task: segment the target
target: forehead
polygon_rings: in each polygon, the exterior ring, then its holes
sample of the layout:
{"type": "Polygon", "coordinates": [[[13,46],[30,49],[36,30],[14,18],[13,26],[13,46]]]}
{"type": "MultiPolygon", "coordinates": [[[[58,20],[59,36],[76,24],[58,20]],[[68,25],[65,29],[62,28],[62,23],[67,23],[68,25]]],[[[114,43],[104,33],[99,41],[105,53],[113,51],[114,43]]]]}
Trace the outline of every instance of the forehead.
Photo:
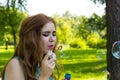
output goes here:
{"type": "Polygon", "coordinates": [[[42,32],[47,31],[54,31],[55,29],[55,25],[51,22],[49,22],[43,26],[42,31],[42,32]]]}

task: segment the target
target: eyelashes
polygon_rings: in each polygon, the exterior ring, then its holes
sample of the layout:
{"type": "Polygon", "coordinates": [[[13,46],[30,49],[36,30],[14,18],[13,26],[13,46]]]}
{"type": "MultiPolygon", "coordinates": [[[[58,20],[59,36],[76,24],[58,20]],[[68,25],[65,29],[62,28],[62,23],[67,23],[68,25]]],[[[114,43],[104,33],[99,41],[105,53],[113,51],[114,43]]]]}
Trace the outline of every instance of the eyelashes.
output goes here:
{"type": "Polygon", "coordinates": [[[53,36],[56,36],[56,33],[53,33],[53,36]]]}
{"type": "MultiPolygon", "coordinates": [[[[42,35],[46,37],[47,37],[51,34],[49,33],[43,33],[42,35]]],[[[56,33],[52,33],[52,36],[56,36],[56,33]]]]}
{"type": "Polygon", "coordinates": [[[50,35],[47,33],[42,34],[43,36],[48,37],[50,35]]]}

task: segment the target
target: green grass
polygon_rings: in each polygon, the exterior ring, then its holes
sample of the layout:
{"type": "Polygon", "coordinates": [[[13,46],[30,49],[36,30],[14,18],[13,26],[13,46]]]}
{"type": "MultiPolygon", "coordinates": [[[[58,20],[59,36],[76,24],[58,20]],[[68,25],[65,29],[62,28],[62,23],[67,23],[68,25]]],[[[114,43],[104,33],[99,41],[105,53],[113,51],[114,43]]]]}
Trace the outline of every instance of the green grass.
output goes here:
{"type": "MultiPolygon", "coordinates": [[[[71,80],[107,80],[106,75],[106,51],[104,50],[65,50],[59,53],[61,56],[60,58],[62,63],[64,67],[64,70],[61,76],[61,80],[64,78],[65,73],[70,73],[71,75],[71,80]]],[[[7,50],[4,49],[4,47],[0,47],[0,72],[1,72],[4,66],[7,62],[12,56],[13,54],[13,47],[9,47],[9,49],[7,50]]]]}
{"type": "Polygon", "coordinates": [[[106,73],[106,51],[104,50],[68,50],[61,52],[65,54],[63,58],[62,56],[61,58],[64,68],[64,70],[62,74],[63,78],[65,74],[66,73],[70,73],[71,75],[71,79],[74,80],[107,80],[106,73]]]}
{"type": "Polygon", "coordinates": [[[3,69],[3,68],[11,57],[12,57],[13,53],[13,46],[9,46],[9,49],[7,51],[4,46],[0,46],[0,75],[1,77],[1,73],[3,69]]]}

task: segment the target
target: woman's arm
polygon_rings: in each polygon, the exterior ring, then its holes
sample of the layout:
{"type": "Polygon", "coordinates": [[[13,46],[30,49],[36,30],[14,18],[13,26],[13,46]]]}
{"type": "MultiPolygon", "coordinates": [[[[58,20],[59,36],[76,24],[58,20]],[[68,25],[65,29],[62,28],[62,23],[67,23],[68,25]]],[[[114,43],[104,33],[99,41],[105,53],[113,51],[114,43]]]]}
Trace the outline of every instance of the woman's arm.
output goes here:
{"type": "Polygon", "coordinates": [[[14,58],[13,59],[8,62],[10,63],[8,63],[6,68],[5,73],[6,80],[24,80],[25,78],[24,79],[24,74],[21,66],[18,60],[19,59],[14,58]]]}

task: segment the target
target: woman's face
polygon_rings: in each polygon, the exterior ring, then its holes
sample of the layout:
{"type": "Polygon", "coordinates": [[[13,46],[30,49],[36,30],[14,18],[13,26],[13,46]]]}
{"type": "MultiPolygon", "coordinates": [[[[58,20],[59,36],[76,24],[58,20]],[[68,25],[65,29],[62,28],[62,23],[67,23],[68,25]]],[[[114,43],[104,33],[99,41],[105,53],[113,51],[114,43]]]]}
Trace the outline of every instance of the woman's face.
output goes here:
{"type": "Polygon", "coordinates": [[[42,29],[41,32],[41,38],[43,42],[44,47],[43,45],[44,49],[44,52],[47,53],[49,52],[47,51],[53,50],[55,46],[56,42],[56,31],[55,26],[52,22],[48,22],[50,23],[45,24],[42,29]]]}

